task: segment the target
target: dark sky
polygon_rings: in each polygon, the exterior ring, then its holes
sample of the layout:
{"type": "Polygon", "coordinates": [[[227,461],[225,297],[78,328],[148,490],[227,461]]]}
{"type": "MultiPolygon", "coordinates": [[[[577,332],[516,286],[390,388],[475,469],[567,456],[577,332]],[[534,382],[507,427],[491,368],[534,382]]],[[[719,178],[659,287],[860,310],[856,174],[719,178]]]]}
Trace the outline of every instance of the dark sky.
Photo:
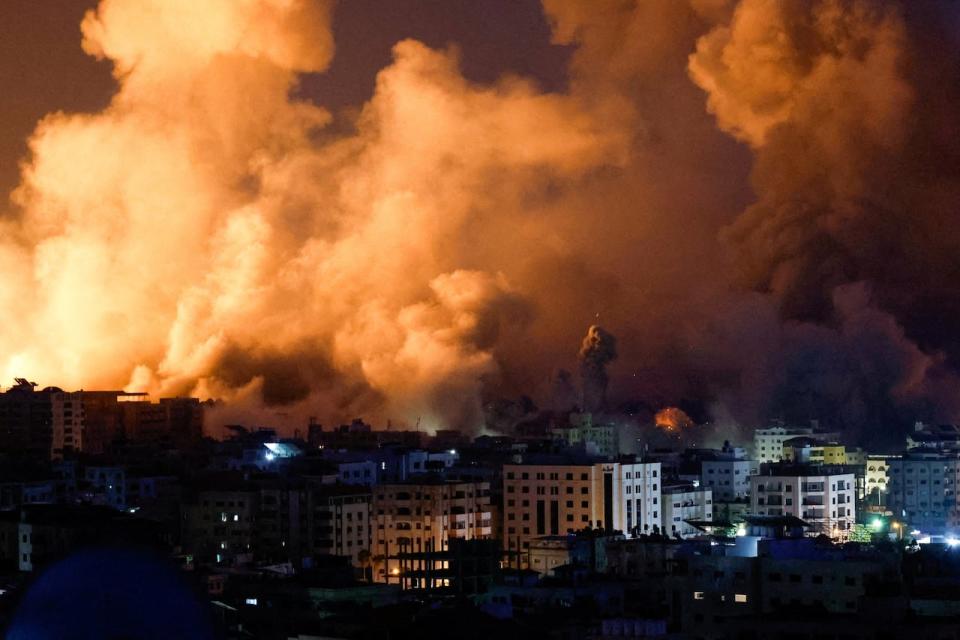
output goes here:
{"type": "MultiPolygon", "coordinates": [[[[334,26],[337,53],[327,73],[303,78],[301,93],[334,110],[363,103],[371,95],[376,72],[389,64],[392,45],[405,38],[415,38],[435,48],[455,44],[461,48],[463,70],[468,79],[489,81],[508,71],[537,78],[546,89],[562,88],[569,48],[549,44],[549,30],[537,0],[418,0],[351,0],[337,4],[334,26]]],[[[26,139],[43,115],[57,111],[76,112],[97,111],[106,105],[115,86],[109,64],[89,58],[81,49],[79,25],[85,11],[96,6],[96,0],[3,0],[0,4],[0,86],[6,87],[0,108],[0,191],[7,193],[18,184],[18,163],[27,151],[26,139]]]]}

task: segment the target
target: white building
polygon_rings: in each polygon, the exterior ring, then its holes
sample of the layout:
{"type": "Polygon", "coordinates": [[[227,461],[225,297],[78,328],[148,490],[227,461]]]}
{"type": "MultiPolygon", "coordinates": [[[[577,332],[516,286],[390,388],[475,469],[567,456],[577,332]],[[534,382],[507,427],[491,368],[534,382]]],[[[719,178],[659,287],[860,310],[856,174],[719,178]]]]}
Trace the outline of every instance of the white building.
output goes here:
{"type": "Polygon", "coordinates": [[[825,534],[835,537],[845,537],[856,521],[856,474],[847,467],[826,465],[822,466],[771,464],[761,468],[761,475],[751,477],[751,512],[758,515],[793,515],[811,524],[810,534],[825,534]]]}
{"type": "Polygon", "coordinates": [[[688,521],[713,521],[712,492],[707,488],[698,488],[686,483],[680,485],[666,486],[662,490],[663,531],[666,535],[673,536],[678,535],[683,538],[700,535],[704,532],[688,523],[688,521]]]}
{"type": "Polygon", "coordinates": [[[701,486],[712,490],[713,499],[720,502],[730,502],[740,499],[747,499],[750,494],[750,476],[755,475],[759,472],[759,464],[756,460],[718,459],[714,460],[704,460],[701,464],[701,486]]]}
{"type": "Polygon", "coordinates": [[[886,495],[888,488],[890,462],[900,458],[900,456],[870,454],[866,456],[864,478],[864,498],[872,505],[883,506],[886,502],[886,495]]]}
{"type": "Polygon", "coordinates": [[[783,445],[786,440],[802,436],[813,438],[823,441],[839,440],[840,434],[833,432],[817,432],[814,425],[808,427],[788,426],[782,423],[777,423],[767,428],[756,429],[754,433],[754,457],[759,463],[780,462],[783,457],[783,445]]]}
{"type": "Polygon", "coordinates": [[[524,549],[532,539],[547,535],[560,535],[588,528],[622,531],[629,536],[661,529],[660,481],[660,463],[582,463],[578,464],[524,464],[504,466],[504,513],[505,545],[515,545],[518,540],[524,549]]]}
{"type": "Polygon", "coordinates": [[[891,458],[888,462],[887,506],[896,518],[903,518],[910,527],[919,529],[925,533],[942,534],[960,534],[960,498],[957,493],[957,488],[960,484],[960,453],[940,452],[909,452],[900,458],[891,458]]]}

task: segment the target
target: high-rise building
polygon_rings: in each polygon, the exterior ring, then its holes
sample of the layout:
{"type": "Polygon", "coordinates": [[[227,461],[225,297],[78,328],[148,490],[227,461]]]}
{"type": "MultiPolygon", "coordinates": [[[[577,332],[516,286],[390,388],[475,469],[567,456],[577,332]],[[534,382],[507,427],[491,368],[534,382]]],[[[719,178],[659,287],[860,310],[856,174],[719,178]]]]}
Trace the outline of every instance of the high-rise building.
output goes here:
{"type": "Polygon", "coordinates": [[[521,464],[504,466],[504,512],[505,546],[512,548],[518,542],[525,550],[533,538],[548,535],[560,535],[589,528],[621,531],[629,535],[659,531],[661,526],[660,483],[660,463],[600,463],[586,462],[578,464],[521,464]]]}

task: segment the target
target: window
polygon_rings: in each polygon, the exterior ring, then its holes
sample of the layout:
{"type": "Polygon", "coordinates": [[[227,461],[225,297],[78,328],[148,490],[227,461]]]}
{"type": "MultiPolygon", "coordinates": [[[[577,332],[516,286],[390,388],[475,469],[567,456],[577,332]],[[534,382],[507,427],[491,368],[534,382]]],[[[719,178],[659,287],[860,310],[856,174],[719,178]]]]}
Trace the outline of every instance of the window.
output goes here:
{"type": "Polygon", "coordinates": [[[700,591],[696,591],[693,595],[695,600],[704,600],[705,596],[704,597],[704,592],[700,591]]]}
{"type": "Polygon", "coordinates": [[[735,594],[735,602],[738,603],[744,603],[748,602],[748,598],[747,594],[735,594]]]}

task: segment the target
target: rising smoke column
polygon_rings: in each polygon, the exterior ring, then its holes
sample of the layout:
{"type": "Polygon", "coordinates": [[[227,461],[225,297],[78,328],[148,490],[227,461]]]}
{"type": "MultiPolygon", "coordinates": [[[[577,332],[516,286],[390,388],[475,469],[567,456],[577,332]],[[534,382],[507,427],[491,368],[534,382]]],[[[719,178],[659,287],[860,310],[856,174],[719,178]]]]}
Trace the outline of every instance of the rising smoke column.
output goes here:
{"type": "Polygon", "coordinates": [[[583,339],[579,353],[580,365],[581,387],[584,411],[593,412],[600,411],[606,408],[606,396],[609,379],[606,366],[617,358],[616,338],[611,334],[598,325],[591,325],[583,339]]]}
{"type": "Polygon", "coordinates": [[[954,274],[960,267],[960,232],[956,216],[960,183],[958,168],[956,37],[945,35],[950,16],[936,3],[858,2],[772,2],[741,0],[730,17],[700,39],[689,66],[692,79],[707,92],[707,106],[721,128],[750,146],[755,156],[752,182],[757,196],[724,234],[741,285],[772,295],[782,320],[780,351],[780,385],[771,396],[769,409],[796,416],[819,417],[859,430],[912,422],[913,418],[955,419],[956,395],[949,391],[959,353],[957,339],[943,328],[958,320],[954,274]]]}

